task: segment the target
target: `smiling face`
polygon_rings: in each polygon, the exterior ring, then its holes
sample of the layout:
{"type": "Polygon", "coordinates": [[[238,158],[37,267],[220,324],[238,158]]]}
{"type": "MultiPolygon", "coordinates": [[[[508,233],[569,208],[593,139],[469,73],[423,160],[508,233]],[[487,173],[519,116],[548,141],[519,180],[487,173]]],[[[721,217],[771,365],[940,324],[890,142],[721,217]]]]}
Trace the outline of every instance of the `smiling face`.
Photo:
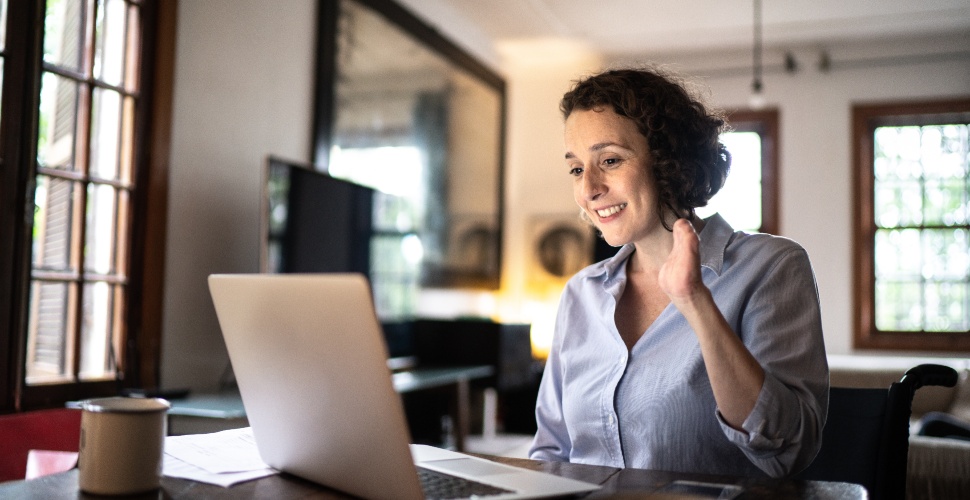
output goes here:
{"type": "Polygon", "coordinates": [[[652,160],[646,139],[631,120],[620,116],[608,108],[598,108],[591,110],[574,110],[565,121],[566,166],[574,179],[574,199],[611,246],[619,246],[627,243],[644,241],[653,235],[667,233],[657,213],[658,195],[652,172],[652,160]]]}

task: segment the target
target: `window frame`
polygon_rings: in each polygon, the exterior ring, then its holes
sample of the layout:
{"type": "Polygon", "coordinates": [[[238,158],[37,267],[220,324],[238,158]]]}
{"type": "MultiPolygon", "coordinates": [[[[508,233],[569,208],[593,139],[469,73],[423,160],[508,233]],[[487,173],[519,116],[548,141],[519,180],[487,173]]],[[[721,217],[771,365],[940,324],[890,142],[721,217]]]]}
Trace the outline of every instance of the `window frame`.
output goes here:
{"type": "Polygon", "coordinates": [[[779,111],[776,107],[757,110],[745,109],[728,112],[728,124],[733,132],[756,132],[761,138],[762,159],[761,168],[761,204],[762,220],[760,232],[777,235],[780,230],[779,209],[779,153],[780,149],[779,124],[779,111]]]}
{"type": "Polygon", "coordinates": [[[877,127],[892,124],[906,125],[931,124],[938,115],[970,113],[970,96],[944,99],[906,102],[859,104],[852,106],[852,123],[853,231],[853,309],[854,313],[853,344],[854,349],[878,349],[891,350],[963,352],[970,351],[970,333],[921,331],[906,332],[877,330],[875,320],[875,269],[874,258],[876,226],[874,214],[874,132],[877,127]]]}
{"type": "Polygon", "coordinates": [[[141,5],[143,37],[141,63],[138,73],[140,102],[135,112],[134,165],[136,183],[132,196],[128,226],[129,240],[125,250],[128,256],[128,299],[121,314],[126,335],[122,342],[125,361],[114,380],[27,385],[25,381],[27,330],[30,303],[32,206],[35,186],[40,83],[44,68],[43,51],[45,0],[15,0],[8,3],[7,33],[2,90],[2,117],[0,121],[0,305],[0,362],[5,366],[0,372],[0,413],[38,408],[61,406],[67,401],[103,395],[117,394],[122,388],[153,388],[158,386],[161,337],[161,319],[169,142],[177,1],[132,0],[141,5]]]}

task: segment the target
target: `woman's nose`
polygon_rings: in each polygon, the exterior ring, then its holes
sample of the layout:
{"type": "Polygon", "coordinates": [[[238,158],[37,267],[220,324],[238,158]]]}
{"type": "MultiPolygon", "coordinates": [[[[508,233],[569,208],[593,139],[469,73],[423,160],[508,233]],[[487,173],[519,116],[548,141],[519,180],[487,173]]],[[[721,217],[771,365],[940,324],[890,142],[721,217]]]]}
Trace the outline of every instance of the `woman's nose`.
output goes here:
{"type": "Polygon", "coordinates": [[[594,200],[601,196],[605,190],[605,186],[602,181],[600,173],[594,168],[588,168],[584,171],[580,188],[582,197],[586,200],[594,200]]]}

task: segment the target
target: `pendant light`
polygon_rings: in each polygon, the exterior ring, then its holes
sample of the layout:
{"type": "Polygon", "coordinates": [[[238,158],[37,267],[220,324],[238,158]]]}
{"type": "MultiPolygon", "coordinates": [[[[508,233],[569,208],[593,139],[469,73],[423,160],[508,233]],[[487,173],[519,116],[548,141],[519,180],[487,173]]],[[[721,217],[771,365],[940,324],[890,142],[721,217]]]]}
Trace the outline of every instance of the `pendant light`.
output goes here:
{"type": "Polygon", "coordinates": [[[753,0],[753,79],[751,87],[751,94],[749,98],[749,106],[754,109],[759,109],[765,107],[765,99],[763,94],[762,65],[762,5],[761,0],[753,0]]]}

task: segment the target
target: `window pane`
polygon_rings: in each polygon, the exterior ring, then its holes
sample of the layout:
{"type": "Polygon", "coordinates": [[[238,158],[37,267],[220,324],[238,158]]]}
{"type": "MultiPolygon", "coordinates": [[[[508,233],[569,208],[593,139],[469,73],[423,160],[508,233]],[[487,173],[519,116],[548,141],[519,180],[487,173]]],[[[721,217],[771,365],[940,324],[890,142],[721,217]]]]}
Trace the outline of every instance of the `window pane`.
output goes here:
{"type": "Polygon", "coordinates": [[[111,378],[114,374],[116,366],[116,356],[112,333],[114,329],[114,309],[115,299],[114,286],[103,282],[85,283],[82,314],[81,351],[79,378],[86,379],[111,378]]]}
{"type": "Polygon", "coordinates": [[[891,228],[893,227],[919,225],[922,221],[922,190],[919,182],[912,180],[885,180],[876,183],[875,192],[875,214],[876,222],[879,227],[891,228]]]}
{"type": "Polygon", "coordinates": [[[879,127],[875,132],[874,154],[875,158],[874,172],[877,179],[916,179],[921,176],[922,168],[920,161],[921,144],[919,127],[912,126],[910,127],[879,127]]]}
{"type": "Polygon", "coordinates": [[[926,320],[925,331],[965,331],[970,330],[970,313],[967,300],[970,287],[967,283],[942,282],[942,283],[930,284],[926,286],[926,320]]]}
{"type": "Polygon", "coordinates": [[[45,19],[44,48],[44,62],[60,66],[76,71],[80,71],[84,45],[83,40],[84,0],[48,0],[45,19]]]}
{"type": "Polygon", "coordinates": [[[967,231],[963,229],[945,230],[923,230],[923,253],[922,276],[928,280],[970,280],[970,258],[967,231]]]}
{"type": "Polygon", "coordinates": [[[926,177],[939,179],[954,178],[965,178],[968,174],[967,169],[968,127],[964,125],[941,125],[922,127],[922,161],[926,177]]]}
{"type": "Polygon", "coordinates": [[[140,7],[137,5],[130,5],[128,9],[127,46],[125,69],[125,88],[132,92],[136,92],[139,88],[139,81],[138,77],[141,58],[140,52],[141,44],[141,38],[140,7]]]}
{"type": "Polygon", "coordinates": [[[100,184],[91,184],[88,188],[86,219],[85,260],[85,271],[102,274],[108,274],[114,272],[114,252],[116,240],[116,190],[112,186],[100,184]]]}
{"type": "Polygon", "coordinates": [[[888,331],[919,331],[923,329],[922,288],[919,283],[908,282],[876,281],[876,325],[879,330],[888,331]]]}
{"type": "Polygon", "coordinates": [[[119,147],[121,140],[121,96],[117,91],[97,88],[93,90],[91,139],[90,150],[90,176],[105,179],[117,179],[119,167],[118,162],[119,147]]]}
{"type": "Polygon", "coordinates": [[[74,159],[75,131],[77,123],[77,114],[79,87],[75,81],[61,77],[51,73],[44,73],[42,82],[39,123],[38,154],[38,164],[44,167],[75,170],[74,159]]]}
{"type": "Polygon", "coordinates": [[[73,227],[75,201],[78,195],[78,187],[75,182],[46,176],[38,176],[35,194],[35,207],[33,233],[33,265],[35,269],[58,271],[68,271],[72,269],[71,260],[71,243],[74,232],[73,227]]]}
{"type": "Polygon", "coordinates": [[[134,177],[134,173],[133,169],[134,159],[135,103],[135,99],[129,96],[124,98],[122,114],[121,131],[121,146],[119,152],[119,169],[118,176],[119,180],[127,183],[132,181],[134,177]]]}
{"type": "Polygon", "coordinates": [[[874,139],[875,162],[874,205],[875,222],[880,229],[875,234],[874,249],[876,292],[875,300],[877,329],[894,331],[967,331],[970,318],[967,289],[970,284],[970,217],[968,179],[968,134],[966,125],[930,125],[926,126],[880,127],[875,130],[874,139]]]}
{"type": "Polygon", "coordinates": [[[65,334],[72,322],[69,304],[71,303],[72,287],[69,283],[34,281],[31,287],[31,308],[29,320],[26,377],[28,383],[59,381],[69,379],[72,372],[72,359],[73,347],[70,342],[70,336],[65,334]]]}
{"type": "Polygon", "coordinates": [[[969,212],[967,179],[956,179],[934,180],[926,182],[924,200],[924,220],[926,225],[966,225],[968,221],[968,212],[969,212]]]}
{"type": "Polygon", "coordinates": [[[898,280],[902,279],[913,280],[920,280],[921,244],[920,231],[913,229],[907,229],[901,230],[878,230],[875,239],[875,270],[876,280],[898,280]]]}
{"type": "Polygon", "coordinates": [[[124,68],[125,42],[126,38],[125,33],[125,4],[123,0],[98,0],[95,34],[94,76],[111,85],[121,85],[124,68]]]}
{"type": "Polygon", "coordinates": [[[730,132],[721,134],[720,139],[732,156],[731,169],[724,186],[710,201],[708,205],[697,210],[698,215],[706,217],[716,212],[720,213],[735,229],[755,232],[759,230],[762,224],[762,186],[761,182],[762,162],[762,138],[757,132],[730,132]]]}

